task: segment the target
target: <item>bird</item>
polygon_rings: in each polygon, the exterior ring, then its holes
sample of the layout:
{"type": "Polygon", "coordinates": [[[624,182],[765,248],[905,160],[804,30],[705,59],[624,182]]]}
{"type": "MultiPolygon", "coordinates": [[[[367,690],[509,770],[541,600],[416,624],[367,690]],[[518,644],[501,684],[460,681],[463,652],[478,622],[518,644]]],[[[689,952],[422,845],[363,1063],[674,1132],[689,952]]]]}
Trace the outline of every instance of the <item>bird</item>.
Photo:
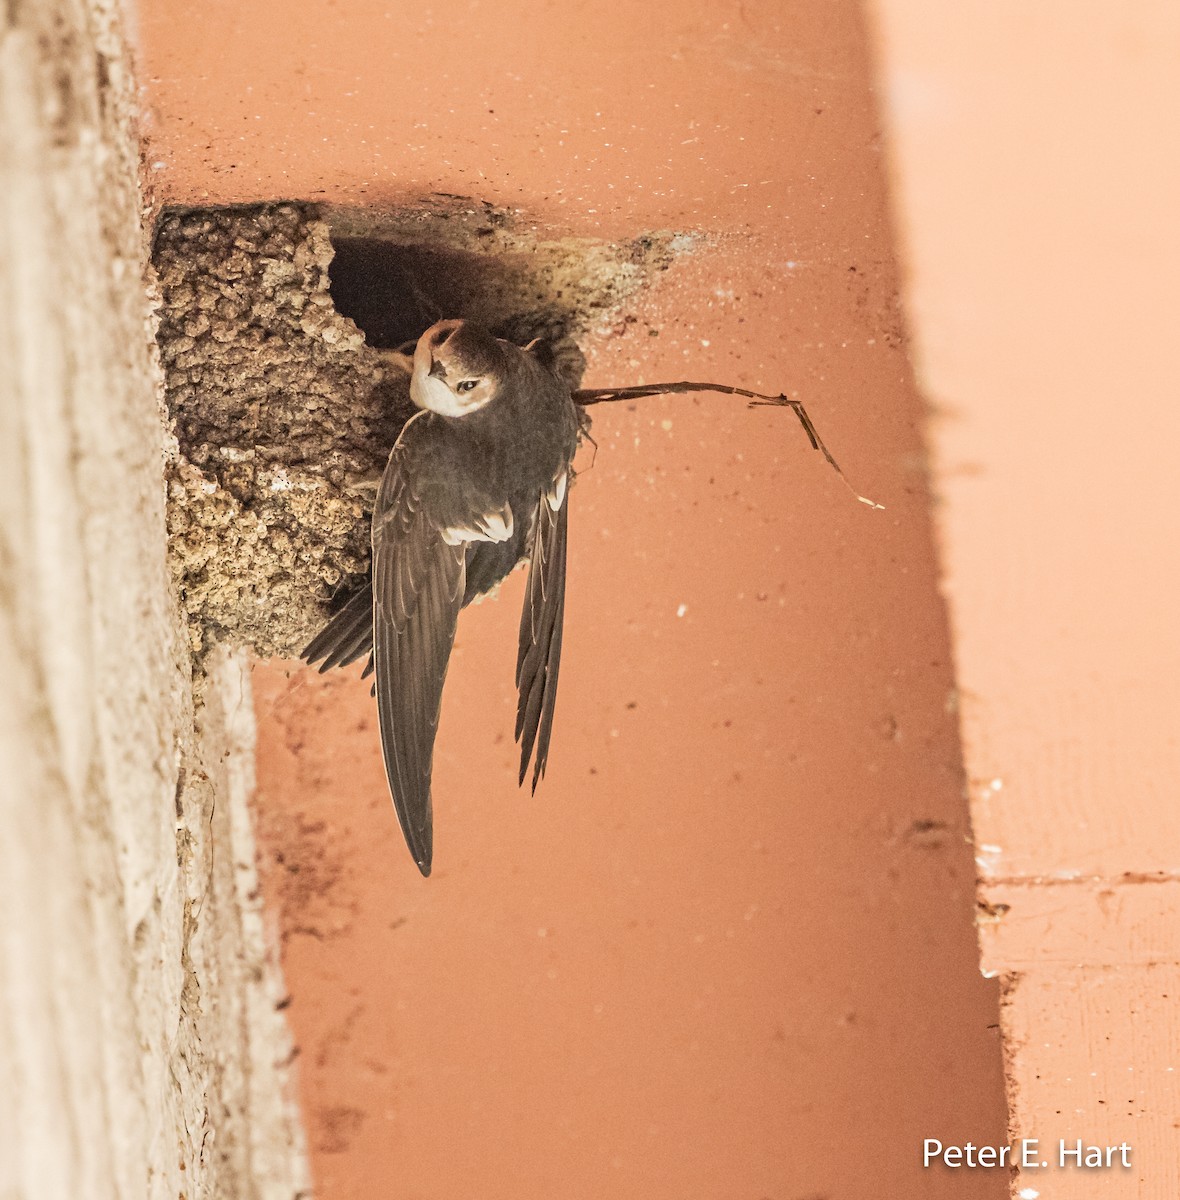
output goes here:
{"type": "Polygon", "coordinates": [[[516,683],[519,692],[515,736],[520,746],[519,785],[523,785],[531,760],[533,792],[547,771],[563,636],[569,497],[575,451],[589,425],[544,343],[536,340],[523,347],[497,337],[478,323],[452,318],[436,322],[419,337],[413,349],[409,395],[419,410],[403,426],[379,482],[371,523],[371,581],[338,612],[300,654],[322,672],[370,656],[364,675],[373,674],[386,778],[405,841],[423,877],[430,875],[433,859],[432,760],[443,689],[460,609],[493,589],[522,561],[530,562],[519,630],[516,683]]]}

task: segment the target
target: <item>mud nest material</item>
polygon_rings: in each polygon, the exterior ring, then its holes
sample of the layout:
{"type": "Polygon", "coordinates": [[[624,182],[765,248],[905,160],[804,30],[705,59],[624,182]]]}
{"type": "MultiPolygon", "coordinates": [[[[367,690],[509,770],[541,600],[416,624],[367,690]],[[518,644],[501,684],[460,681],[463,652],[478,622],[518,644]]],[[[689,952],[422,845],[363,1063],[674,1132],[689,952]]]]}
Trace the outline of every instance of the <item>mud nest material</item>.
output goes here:
{"type": "MultiPolygon", "coordinates": [[[[360,328],[336,309],[330,289],[331,227],[312,206],[284,205],[165,213],[157,229],[153,255],[162,297],[158,337],[176,443],[168,468],[168,514],[172,568],[188,616],[191,647],[199,655],[221,640],[247,645],[261,655],[294,656],[328,613],[334,594],[349,592],[369,568],[369,517],[356,485],[377,478],[404,422],[413,413],[404,366],[368,343],[360,328]]],[[[544,242],[514,233],[510,213],[457,200],[389,219],[377,233],[357,215],[336,217],[346,250],[335,289],[379,345],[415,336],[442,315],[476,319],[519,344],[541,335],[555,346],[560,366],[576,387],[584,362],[573,338],[613,319],[626,295],[673,260],[671,233],[620,244],[544,242]]]]}

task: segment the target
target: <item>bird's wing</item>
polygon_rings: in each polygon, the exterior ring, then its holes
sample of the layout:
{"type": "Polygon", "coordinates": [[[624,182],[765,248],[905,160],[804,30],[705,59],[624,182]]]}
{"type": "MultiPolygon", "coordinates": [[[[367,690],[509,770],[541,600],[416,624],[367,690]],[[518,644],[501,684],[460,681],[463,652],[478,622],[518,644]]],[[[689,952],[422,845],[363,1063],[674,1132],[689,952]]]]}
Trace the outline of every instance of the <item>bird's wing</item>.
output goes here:
{"type": "Polygon", "coordinates": [[[347,665],[372,650],[372,622],[373,594],[371,585],[367,584],[333,616],[324,628],[303,650],[300,657],[312,665],[323,660],[319,668],[321,674],[335,667],[347,665]]]}
{"type": "Polygon", "coordinates": [[[516,681],[519,695],[515,737],[522,747],[519,780],[522,785],[535,747],[535,759],[532,780],[533,792],[545,772],[554,714],[562,641],[568,519],[567,473],[563,472],[548,491],[541,494],[533,536],[530,567],[520,628],[516,681]]]}
{"type": "Polygon", "coordinates": [[[417,418],[409,423],[393,452],[382,481],[373,520],[373,659],[380,731],[387,777],[401,827],[415,861],[424,875],[429,874],[432,860],[431,774],[433,749],[439,718],[443,686],[465,588],[465,560],[469,543],[511,537],[514,517],[508,504],[485,512],[478,503],[471,512],[432,485],[431,468],[418,460],[415,437],[406,435],[417,418]]]}
{"type": "Polygon", "coordinates": [[[386,772],[397,815],[411,853],[423,874],[429,874],[432,857],[431,771],[433,747],[438,723],[442,692],[464,588],[464,547],[443,542],[438,524],[422,504],[415,488],[404,445],[398,442],[383,480],[373,524],[373,597],[372,620],[379,724],[386,772]]]}

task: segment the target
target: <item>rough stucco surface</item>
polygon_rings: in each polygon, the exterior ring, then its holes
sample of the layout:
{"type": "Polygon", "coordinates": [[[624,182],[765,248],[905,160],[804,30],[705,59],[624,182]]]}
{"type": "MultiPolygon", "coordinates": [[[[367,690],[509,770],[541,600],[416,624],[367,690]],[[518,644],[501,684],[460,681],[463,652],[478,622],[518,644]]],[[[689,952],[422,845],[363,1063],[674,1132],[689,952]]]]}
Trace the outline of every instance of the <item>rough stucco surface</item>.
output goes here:
{"type": "Polygon", "coordinates": [[[112,5],[63,3],[7,6],[0,18],[0,500],[0,1100],[0,1193],[15,1200],[76,1200],[80,1197],[284,1197],[301,1187],[300,1141],[283,1096],[286,1036],[274,1009],[279,990],[263,950],[247,810],[253,735],[249,686],[240,661],[221,654],[194,680],[165,559],[161,377],[151,344],[128,60],[112,5]]]}

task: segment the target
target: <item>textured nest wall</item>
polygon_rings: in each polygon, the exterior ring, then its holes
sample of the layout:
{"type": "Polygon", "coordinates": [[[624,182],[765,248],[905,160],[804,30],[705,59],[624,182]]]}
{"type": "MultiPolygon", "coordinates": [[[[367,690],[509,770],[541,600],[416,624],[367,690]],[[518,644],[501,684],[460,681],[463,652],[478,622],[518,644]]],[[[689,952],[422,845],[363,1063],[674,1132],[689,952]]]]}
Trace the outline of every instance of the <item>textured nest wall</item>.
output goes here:
{"type": "Polygon", "coordinates": [[[313,207],[292,204],[165,213],[158,226],[153,252],[162,298],[158,337],[176,440],[169,466],[168,519],[173,570],[187,614],[192,650],[200,655],[222,640],[249,646],[261,655],[295,655],[328,612],[334,593],[345,592],[369,567],[369,536],[363,484],[379,475],[402,425],[413,412],[404,367],[381,349],[396,347],[444,316],[474,318],[520,344],[540,335],[553,345],[565,374],[576,387],[584,363],[575,338],[614,320],[621,305],[652,271],[667,269],[678,248],[675,234],[655,234],[626,243],[544,242],[514,230],[511,213],[447,198],[433,206],[375,221],[370,214],[335,214],[330,223],[313,207]]]}
{"type": "Polygon", "coordinates": [[[168,516],[171,554],[196,653],[224,638],[250,645],[262,655],[296,653],[329,590],[364,568],[368,553],[360,503],[346,490],[354,478],[377,472],[411,409],[407,390],[394,371],[386,371],[353,323],[337,314],[327,287],[332,250],[325,224],[297,208],[286,206],[256,211],[197,212],[165,216],[158,231],[154,254],[163,300],[158,340],[166,374],[166,394],[178,444],[169,479],[168,516]]]}

